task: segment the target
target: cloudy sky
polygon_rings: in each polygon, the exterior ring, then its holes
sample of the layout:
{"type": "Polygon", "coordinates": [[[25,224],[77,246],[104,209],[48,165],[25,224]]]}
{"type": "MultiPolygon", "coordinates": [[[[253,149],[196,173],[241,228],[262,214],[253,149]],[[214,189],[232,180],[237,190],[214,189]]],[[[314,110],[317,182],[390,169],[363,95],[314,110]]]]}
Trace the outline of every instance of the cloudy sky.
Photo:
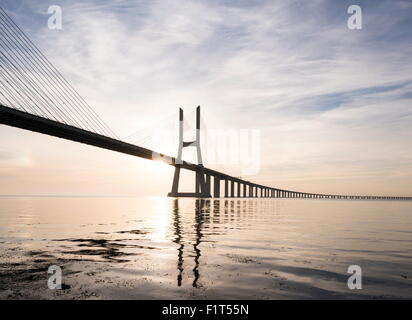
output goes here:
{"type": "MultiPolygon", "coordinates": [[[[412,2],[407,0],[369,1],[217,1],[167,1],[68,1],[58,0],[48,1],[0,0],[4,8],[53,63],[69,80],[94,109],[122,139],[132,136],[136,143],[155,148],[166,148],[159,145],[159,136],[175,136],[178,106],[193,115],[194,106],[201,105],[203,121],[209,132],[229,133],[239,138],[242,146],[257,155],[244,162],[214,161],[211,148],[204,149],[205,165],[266,185],[312,192],[412,195],[412,34],[412,2]],[[362,30],[352,30],[347,27],[348,7],[357,3],[362,9],[362,30]],[[50,5],[61,5],[63,17],[62,30],[50,30],[47,23],[50,16],[47,12],[50,5]],[[149,133],[158,137],[148,141],[144,136],[149,133]]],[[[165,165],[17,129],[0,126],[0,194],[90,194],[165,195],[171,187],[173,169],[165,165]]],[[[183,180],[183,189],[190,190],[193,183],[189,174],[183,180]]],[[[177,145],[173,139],[165,151],[175,156],[177,145]]]]}

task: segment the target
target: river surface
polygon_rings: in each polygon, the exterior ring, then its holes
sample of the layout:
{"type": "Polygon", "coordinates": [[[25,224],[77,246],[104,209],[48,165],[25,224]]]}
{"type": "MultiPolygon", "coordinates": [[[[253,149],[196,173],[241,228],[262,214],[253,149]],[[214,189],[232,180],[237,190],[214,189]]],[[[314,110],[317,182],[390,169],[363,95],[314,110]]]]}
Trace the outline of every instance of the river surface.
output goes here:
{"type": "MultiPolygon", "coordinates": [[[[412,202],[390,201],[328,200],[306,199],[257,199],[207,200],[158,198],[96,197],[0,197],[0,299],[397,299],[412,298],[412,202]],[[362,289],[348,289],[348,268],[353,265],[360,266],[362,289]],[[47,273],[49,266],[58,266],[62,272],[62,290],[49,289],[48,280],[52,275],[47,273]]],[[[350,283],[360,284],[359,278],[351,278],[350,283]]]]}

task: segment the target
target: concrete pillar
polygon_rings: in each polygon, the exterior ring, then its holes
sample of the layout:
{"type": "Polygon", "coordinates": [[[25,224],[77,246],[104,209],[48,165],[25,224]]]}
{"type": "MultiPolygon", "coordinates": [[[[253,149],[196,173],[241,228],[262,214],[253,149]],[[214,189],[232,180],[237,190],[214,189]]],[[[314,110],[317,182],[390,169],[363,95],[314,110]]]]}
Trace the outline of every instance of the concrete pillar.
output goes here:
{"type": "Polygon", "coordinates": [[[225,187],[224,185],[225,191],[225,198],[229,197],[228,196],[228,181],[229,180],[225,179],[225,187]]]}
{"type": "Polygon", "coordinates": [[[219,198],[220,196],[220,178],[218,176],[214,176],[214,196],[215,198],[219,198]]]}
{"type": "Polygon", "coordinates": [[[195,174],[195,193],[197,193],[198,194],[200,190],[199,185],[199,174],[197,171],[195,174]]]}
{"type": "Polygon", "coordinates": [[[231,198],[235,197],[235,192],[234,188],[235,190],[235,185],[234,185],[235,183],[232,179],[230,182],[231,186],[231,190],[230,197],[233,197],[231,198]]]}
{"type": "Polygon", "coordinates": [[[208,194],[211,194],[211,176],[208,174],[206,174],[206,189],[208,194]]]}
{"type": "Polygon", "coordinates": [[[240,191],[241,187],[240,189],[240,184],[241,183],[237,182],[237,197],[240,198],[241,194],[241,189],[240,191]]]}
{"type": "Polygon", "coordinates": [[[175,194],[174,195],[178,193],[179,180],[180,176],[180,165],[176,165],[175,168],[174,177],[173,181],[171,194],[175,194]]]}
{"type": "Polygon", "coordinates": [[[246,198],[247,196],[247,185],[245,184],[243,184],[243,197],[246,198]]]}

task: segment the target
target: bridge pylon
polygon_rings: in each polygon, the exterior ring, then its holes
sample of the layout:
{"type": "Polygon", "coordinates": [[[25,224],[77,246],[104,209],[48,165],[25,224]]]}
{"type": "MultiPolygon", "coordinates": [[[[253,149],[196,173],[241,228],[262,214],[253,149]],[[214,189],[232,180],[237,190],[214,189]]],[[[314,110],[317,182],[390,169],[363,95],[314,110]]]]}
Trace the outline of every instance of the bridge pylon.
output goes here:
{"type": "Polygon", "coordinates": [[[195,141],[191,141],[187,142],[183,140],[183,128],[184,114],[183,110],[179,107],[179,141],[178,152],[175,165],[175,169],[171,193],[168,193],[168,197],[188,197],[211,198],[210,190],[211,189],[207,187],[204,170],[202,159],[200,143],[200,105],[196,109],[196,137],[195,141]],[[196,147],[197,151],[198,169],[196,170],[195,187],[195,192],[178,192],[179,187],[180,173],[181,167],[183,163],[182,157],[183,147],[196,147]]]}

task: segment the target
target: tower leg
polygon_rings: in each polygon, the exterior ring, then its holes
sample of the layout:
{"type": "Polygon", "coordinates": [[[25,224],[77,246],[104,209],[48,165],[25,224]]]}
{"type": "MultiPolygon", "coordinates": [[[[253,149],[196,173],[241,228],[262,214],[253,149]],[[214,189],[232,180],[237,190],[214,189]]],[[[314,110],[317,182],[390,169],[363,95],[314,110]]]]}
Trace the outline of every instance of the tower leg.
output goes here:
{"type": "Polygon", "coordinates": [[[172,189],[168,196],[173,197],[174,197],[178,195],[178,190],[180,175],[180,165],[176,165],[175,168],[174,176],[173,180],[172,189]]]}

